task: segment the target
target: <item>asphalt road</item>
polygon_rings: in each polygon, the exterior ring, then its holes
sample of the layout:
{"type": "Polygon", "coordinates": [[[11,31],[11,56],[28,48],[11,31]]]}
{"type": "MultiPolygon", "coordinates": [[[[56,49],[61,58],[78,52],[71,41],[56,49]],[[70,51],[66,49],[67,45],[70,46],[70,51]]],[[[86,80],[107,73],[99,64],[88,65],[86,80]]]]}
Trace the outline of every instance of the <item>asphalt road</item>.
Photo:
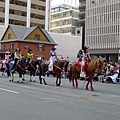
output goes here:
{"type": "Polygon", "coordinates": [[[0,75],[0,120],[120,120],[120,84],[110,84],[97,82],[93,82],[94,87],[95,91],[93,92],[89,90],[82,89],[84,81],[79,81],[79,88],[77,89],[73,89],[70,84],[68,79],[62,79],[62,83],[60,87],[56,87],[55,84],[55,78],[51,77],[47,77],[46,80],[48,84],[49,85],[40,85],[38,80],[38,76],[36,79],[36,82],[29,82],[29,76],[27,75],[25,76],[26,80],[23,84],[21,83],[17,83],[18,75],[15,76],[15,82],[9,82],[7,77],[1,76],[1,72],[0,75]]]}

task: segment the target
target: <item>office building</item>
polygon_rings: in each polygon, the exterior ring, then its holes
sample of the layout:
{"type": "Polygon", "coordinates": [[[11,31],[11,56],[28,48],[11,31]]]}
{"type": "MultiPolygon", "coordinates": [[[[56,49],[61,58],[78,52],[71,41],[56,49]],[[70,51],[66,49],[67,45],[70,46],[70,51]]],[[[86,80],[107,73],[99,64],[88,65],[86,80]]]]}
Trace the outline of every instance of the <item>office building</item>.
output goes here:
{"type": "Polygon", "coordinates": [[[62,4],[55,6],[51,8],[51,25],[50,32],[62,33],[66,34],[70,34],[75,35],[75,30],[79,25],[79,16],[78,18],[79,14],[79,11],[77,10],[73,7],[67,4],[62,4]]]}
{"type": "Polygon", "coordinates": [[[74,6],[78,6],[79,4],[79,0],[52,0],[51,4],[52,3],[51,5],[53,6],[58,5],[62,3],[63,4],[68,4],[74,6]],[[56,1],[57,1],[57,2],[56,3],[56,1]]]}
{"type": "Polygon", "coordinates": [[[46,4],[46,0],[0,0],[0,23],[1,25],[5,25],[8,26],[10,24],[26,26],[28,27],[33,26],[40,26],[41,28],[45,28],[45,14],[46,4]]]}
{"type": "Polygon", "coordinates": [[[89,46],[90,50],[90,52],[93,56],[95,59],[95,57],[99,58],[103,58],[107,60],[107,61],[111,60],[112,61],[118,61],[119,59],[120,49],[119,51],[120,45],[120,22],[119,18],[120,10],[120,0],[87,0],[86,3],[86,24],[85,22],[86,30],[86,34],[85,45],[89,46]]]}

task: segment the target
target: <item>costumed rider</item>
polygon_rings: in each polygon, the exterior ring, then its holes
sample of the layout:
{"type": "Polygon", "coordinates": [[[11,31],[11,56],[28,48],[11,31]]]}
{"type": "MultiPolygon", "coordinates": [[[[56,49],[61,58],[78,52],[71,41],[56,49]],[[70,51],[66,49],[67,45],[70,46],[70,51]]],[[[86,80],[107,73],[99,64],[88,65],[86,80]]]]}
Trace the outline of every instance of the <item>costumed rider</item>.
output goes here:
{"type": "Polygon", "coordinates": [[[21,56],[20,49],[18,47],[14,53],[14,63],[12,69],[14,71],[15,71],[15,67],[19,59],[20,60],[21,60],[21,56]]]}
{"type": "Polygon", "coordinates": [[[50,52],[50,60],[49,69],[47,69],[51,72],[53,72],[53,65],[55,65],[57,61],[57,56],[55,50],[57,49],[53,47],[50,52]]]}
{"type": "Polygon", "coordinates": [[[90,61],[91,63],[91,58],[89,53],[88,50],[89,47],[85,46],[83,49],[83,55],[81,63],[82,66],[81,77],[85,77],[86,75],[86,71],[89,64],[90,61]]]}
{"type": "Polygon", "coordinates": [[[28,58],[27,63],[27,67],[29,63],[33,57],[33,54],[30,52],[33,50],[29,49],[27,55],[27,60],[28,58]]]}

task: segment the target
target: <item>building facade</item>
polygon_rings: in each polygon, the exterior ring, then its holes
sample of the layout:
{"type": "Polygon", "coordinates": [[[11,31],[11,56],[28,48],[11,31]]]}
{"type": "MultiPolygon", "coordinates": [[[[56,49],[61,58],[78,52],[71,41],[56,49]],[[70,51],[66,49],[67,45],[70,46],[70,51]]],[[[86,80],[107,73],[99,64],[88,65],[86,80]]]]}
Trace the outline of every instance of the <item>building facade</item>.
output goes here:
{"type": "Polygon", "coordinates": [[[82,50],[85,45],[85,20],[86,6],[86,0],[79,0],[79,13],[80,11],[79,16],[79,25],[81,28],[82,42],[82,50]]]}
{"type": "Polygon", "coordinates": [[[51,23],[50,32],[60,33],[71,34],[75,35],[75,30],[79,25],[79,21],[78,14],[79,16],[79,11],[73,8],[73,7],[66,4],[62,4],[52,7],[51,12],[51,23]]]}
{"type": "Polygon", "coordinates": [[[78,6],[79,4],[79,0],[57,0],[57,2],[56,4],[56,0],[52,0],[52,6],[54,6],[60,4],[60,3],[67,4],[74,6],[78,6]]]}
{"type": "Polygon", "coordinates": [[[109,60],[113,61],[117,61],[119,60],[119,56],[120,50],[119,51],[120,45],[120,35],[119,37],[120,31],[120,10],[120,0],[87,0],[86,3],[86,24],[85,22],[86,30],[86,34],[85,45],[89,46],[90,50],[90,52],[93,56],[95,58],[104,58],[108,61],[109,60]]]}
{"type": "Polygon", "coordinates": [[[65,58],[69,57],[69,60],[72,61],[76,61],[78,60],[77,55],[78,52],[81,47],[82,41],[81,36],[77,36],[62,34],[57,33],[49,32],[50,35],[55,42],[55,43],[59,45],[56,46],[57,50],[56,50],[58,58],[60,58],[62,55],[63,59],[67,59],[65,58]]]}
{"type": "Polygon", "coordinates": [[[34,53],[34,57],[33,58],[34,60],[39,58],[40,57],[45,59],[49,59],[49,52],[53,46],[57,45],[51,37],[46,30],[42,29],[38,26],[30,27],[21,26],[17,25],[9,25],[6,27],[0,27],[1,34],[0,39],[1,48],[0,52],[0,56],[3,60],[4,58],[4,54],[6,51],[10,51],[11,53],[15,52],[15,51],[16,48],[20,48],[22,54],[26,57],[27,57],[27,53],[29,49],[32,49],[32,53],[34,53]],[[4,29],[4,31],[1,31],[1,29],[4,29]]]}
{"type": "Polygon", "coordinates": [[[46,0],[0,0],[0,24],[2,25],[6,25],[6,26],[10,24],[26,26],[28,27],[33,26],[39,25],[41,28],[45,28],[45,14],[46,4],[46,0]]]}

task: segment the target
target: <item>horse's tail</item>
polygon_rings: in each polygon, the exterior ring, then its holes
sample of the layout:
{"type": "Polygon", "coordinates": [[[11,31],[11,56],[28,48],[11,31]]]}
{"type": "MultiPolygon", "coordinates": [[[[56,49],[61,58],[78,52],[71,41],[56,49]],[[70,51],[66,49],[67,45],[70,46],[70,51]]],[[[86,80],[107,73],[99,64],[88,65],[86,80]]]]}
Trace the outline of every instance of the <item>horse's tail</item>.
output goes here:
{"type": "Polygon", "coordinates": [[[72,68],[70,66],[70,69],[68,73],[69,82],[73,81],[72,80],[72,68]]]}

